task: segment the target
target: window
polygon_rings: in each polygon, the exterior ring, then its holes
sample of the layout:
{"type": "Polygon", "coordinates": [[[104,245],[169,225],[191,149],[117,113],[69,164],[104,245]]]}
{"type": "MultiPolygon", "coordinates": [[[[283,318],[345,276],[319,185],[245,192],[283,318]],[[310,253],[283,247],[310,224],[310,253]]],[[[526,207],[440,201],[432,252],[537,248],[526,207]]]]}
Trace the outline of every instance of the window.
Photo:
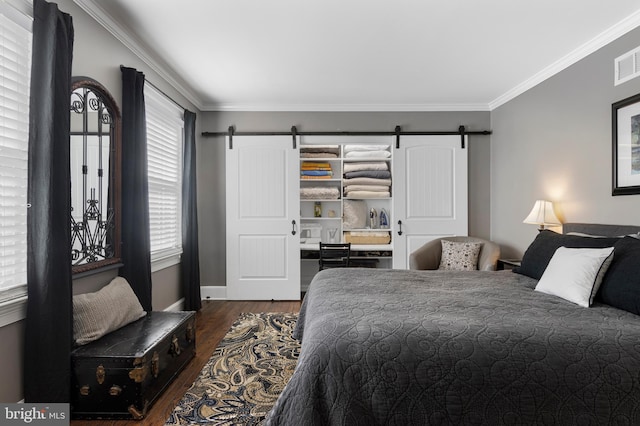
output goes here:
{"type": "Polygon", "coordinates": [[[145,83],[145,100],[148,152],[149,203],[150,235],[152,270],[156,270],[178,263],[182,250],[181,219],[182,153],[184,124],[183,115],[183,110],[177,106],[172,101],[150,84],[145,83]],[[158,261],[169,259],[169,263],[159,266],[158,261]]]}
{"type": "Polygon", "coordinates": [[[31,50],[31,33],[32,19],[27,15],[28,11],[17,9],[4,0],[0,4],[0,298],[1,314],[0,326],[21,319],[24,315],[14,302],[26,300],[27,216],[28,143],[29,127],[29,97],[31,50]]]}

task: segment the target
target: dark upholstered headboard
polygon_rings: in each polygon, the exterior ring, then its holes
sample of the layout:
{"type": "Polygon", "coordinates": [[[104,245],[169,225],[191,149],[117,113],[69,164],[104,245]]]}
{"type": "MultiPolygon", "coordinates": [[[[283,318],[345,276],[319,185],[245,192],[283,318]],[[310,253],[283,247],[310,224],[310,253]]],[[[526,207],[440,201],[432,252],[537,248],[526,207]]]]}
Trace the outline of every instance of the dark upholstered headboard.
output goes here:
{"type": "Polygon", "coordinates": [[[590,224],[586,223],[563,223],[563,233],[566,234],[572,232],[583,233],[587,234],[612,237],[638,233],[640,232],[640,226],[628,225],[590,224]]]}

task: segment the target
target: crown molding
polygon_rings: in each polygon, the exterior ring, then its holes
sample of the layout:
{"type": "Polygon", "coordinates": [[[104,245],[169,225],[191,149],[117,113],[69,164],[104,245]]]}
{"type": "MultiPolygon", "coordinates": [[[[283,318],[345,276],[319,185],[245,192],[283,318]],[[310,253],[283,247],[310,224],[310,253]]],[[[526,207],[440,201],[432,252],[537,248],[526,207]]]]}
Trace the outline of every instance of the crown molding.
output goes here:
{"type": "MultiPolygon", "coordinates": [[[[297,112],[423,112],[442,111],[492,111],[591,54],[632,30],[640,26],[640,10],[632,14],[573,51],[487,104],[205,104],[194,91],[179,82],[176,73],[138,42],[131,32],[116,22],[99,4],[99,0],[72,0],[81,8],[144,62],[162,78],[202,111],[235,112],[263,111],[282,112],[286,111],[297,112]]],[[[17,2],[30,4],[30,0],[11,0],[17,2]]]]}
{"type": "Polygon", "coordinates": [[[97,0],[72,0],[78,6],[123,44],[133,53],[137,56],[162,78],[199,109],[202,110],[202,100],[195,94],[191,88],[185,86],[179,82],[176,73],[161,61],[157,59],[156,55],[148,51],[148,49],[138,42],[131,32],[114,20],[112,16],[104,10],[97,0]]]}
{"type": "Polygon", "coordinates": [[[232,112],[426,112],[449,111],[490,111],[488,104],[234,104],[230,105],[216,104],[204,105],[203,111],[232,112]]]}
{"type": "Polygon", "coordinates": [[[640,26],[640,10],[639,10],[598,35],[593,39],[587,42],[565,56],[497,98],[489,103],[489,109],[492,111],[542,82],[555,75],[577,62],[617,39],[632,30],[640,26]]]}

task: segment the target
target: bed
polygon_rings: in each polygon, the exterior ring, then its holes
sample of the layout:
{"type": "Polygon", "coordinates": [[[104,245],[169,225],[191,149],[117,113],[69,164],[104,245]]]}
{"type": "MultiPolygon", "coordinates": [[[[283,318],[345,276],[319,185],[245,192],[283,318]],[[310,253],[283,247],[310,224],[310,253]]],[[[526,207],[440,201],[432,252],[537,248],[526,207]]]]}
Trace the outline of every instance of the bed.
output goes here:
{"type": "MultiPolygon", "coordinates": [[[[523,273],[471,271],[419,271],[346,268],[322,271],[316,275],[304,300],[295,332],[302,345],[296,370],[267,418],[267,425],[315,425],[526,424],[640,424],[640,316],[631,309],[610,306],[596,299],[590,308],[584,308],[562,298],[534,290],[539,280],[523,273]]],[[[523,267],[537,267],[543,251],[554,253],[548,246],[541,248],[542,237],[563,238],[563,246],[601,246],[625,241],[632,249],[616,246],[607,274],[638,280],[629,271],[639,261],[640,240],[623,236],[638,233],[640,228],[603,225],[566,224],[562,237],[541,232],[524,254],[523,267]],[[615,236],[617,238],[596,238],[582,234],[615,236]]]]}

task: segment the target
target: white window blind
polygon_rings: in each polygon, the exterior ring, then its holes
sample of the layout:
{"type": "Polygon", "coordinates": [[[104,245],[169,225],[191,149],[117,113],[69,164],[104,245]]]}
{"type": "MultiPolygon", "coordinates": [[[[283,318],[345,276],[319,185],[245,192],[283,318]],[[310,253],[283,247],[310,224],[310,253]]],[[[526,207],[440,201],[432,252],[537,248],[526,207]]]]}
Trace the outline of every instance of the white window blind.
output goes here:
{"type": "Polygon", "coordinates": [[[29,130],[29,95],[31,52],[31,19],[21,11],[15,9],[5,1],[0,1],[0,304],[24,296],[26,292],[27,222],[28,138],[29,130]]]}
{"type": "Polygon", "coordinates": [[[153,261],[182,253],[181,218],[182,147],[183,143],[183,111],[179,108],[168,98],[148,83],[145,86],[145,101],[148,151],[149,207],[151,254],[151,261],[153,261]]]}

